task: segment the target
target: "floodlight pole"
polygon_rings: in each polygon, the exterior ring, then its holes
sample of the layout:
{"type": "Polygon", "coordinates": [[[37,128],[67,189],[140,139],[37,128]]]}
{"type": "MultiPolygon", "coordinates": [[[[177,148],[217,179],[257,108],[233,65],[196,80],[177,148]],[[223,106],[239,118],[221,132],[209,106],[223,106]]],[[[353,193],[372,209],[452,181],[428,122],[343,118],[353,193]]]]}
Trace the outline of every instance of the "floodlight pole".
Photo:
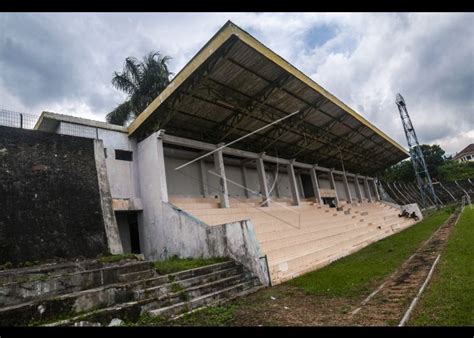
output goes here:
{"type": "Polygon", "coordinates": [[[431,196],[437,207],[439,210],[439,199],[436,194],[426,165],[422,151],[418,141],[416,133],[407,110],[404,98],[398,93],[396,97],[396,102],[400,115],[404,129],[414,170],[415,175],[422,199],[423,208],[427,208],[427,196],[431,196]]]}

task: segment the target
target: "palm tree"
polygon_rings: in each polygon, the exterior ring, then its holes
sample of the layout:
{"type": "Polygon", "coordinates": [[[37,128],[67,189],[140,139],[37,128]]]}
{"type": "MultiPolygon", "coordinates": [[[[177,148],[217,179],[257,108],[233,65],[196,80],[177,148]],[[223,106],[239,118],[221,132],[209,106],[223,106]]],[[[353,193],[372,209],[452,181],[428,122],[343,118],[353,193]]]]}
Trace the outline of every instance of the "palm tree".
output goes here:
{"type": "Polygon", "coordinates": [[[117,106],[114,110],[107,114],[106,119],[109,123],[120,125],[124,125],[131,119],[139,115],[159,94],[169,83],[171,74],[173,73],[169,72],[167,63],[171,58],[168,56],[164,56],[157,52],[150,52],[145,56],[141,62],[132,56],[126,58],[122,73],[114,72],[112,83],[114,87],[128,94],[128,100],[117,106]]]}

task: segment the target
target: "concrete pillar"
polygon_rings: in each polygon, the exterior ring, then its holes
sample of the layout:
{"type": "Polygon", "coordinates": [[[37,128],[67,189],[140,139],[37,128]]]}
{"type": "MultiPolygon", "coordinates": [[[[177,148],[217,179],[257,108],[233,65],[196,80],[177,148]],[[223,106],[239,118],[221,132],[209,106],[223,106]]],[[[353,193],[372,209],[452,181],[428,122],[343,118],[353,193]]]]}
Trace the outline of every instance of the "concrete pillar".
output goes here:
{"type": "Polygon", "coordinates": [[[315,202],[322,204],[322,202],[317,175],[315,167],[316,165],[311,169],[310,170],[310,175],[313,189],[315,196],[315,202]]]}
{"type": "Polygon", "coordinates": [[[147,259],[158,259],[161,248],[156,244],[165,237],[163,226],[163,202],[168,202],[168,197],[163,149],[163,140],[160,138],[162,131],[159,131],[152,134],[137,144],[137,152],[138,172],[143,211],[138,214],[138,219],[141,250],[147,259]]]}
{"type": "Polygon", "coordinates": [[[305,198],[304,190],[303,185],[301,174],[302,173],[297,173],[296,176],[298,184],[299,194],[300,194],[300,198],[305,198]]]}
{"type": "Polygon", "coordinates": [[[345,171],[343,175],[343,179],[345,190],[345,191],[347,198],[347,203],[352,203],[352,198],[350,192],[347,176],[346,177],[345,171]]]}
{"type": "Polygon", "coordinates": [[[203,159],[199,161],[200,167],[201,179],[201,183],[202,193],[205,198],[209,197],[208,181],[207,174],[207,170],[206,165],[204,159],[203,159]]]}
{"type": "Polygon", "coordinates": [[[280,198],[280,193],[278,183],[277,181],[278,173],[277,167],[275,167],[274,176],[274,187],[277,199],[278,198],[280,198]]]}
{"type": "Polygon", "coordinates": [[[368,181],[368,179],[366,175],[364,178],[364,183],[366,191],[366,195],[368,198],[368,200],[369,202],[373,202],[369,186],[368,181]]]}
{"type": "Polygon", "coordinates": [[[354,181],[356,193],[357,194],[357,198],[361,204],[363,201],[360,186],[359,179],[359,175],[357,174],[356,173],[354,181]]]}
{"type": "Polygon", "coordinates": [[[243,181],[243,185],[246,189],[244,189],[245,191],[245,196],[248,198],[250,198],[250,193],[247,189],[248,189],[248,182],[247,169],[245,164],[242,164],[241,168],[242,172],[243,181]]]}
{"type": "Polygon", "coordinates": [[[118,227],[113,208],[112,197],[107,173],[107,169],[103,143],[103,141],[95,139],[94,142],[94,153],[96,166],[102,213],[106,237],[110,254],[123,254],[123,248],[118,227]]]}
{"type": "Polygon", "coordinates": [[[375,197],[377,201],[378,201],[382,200],[380,198],[380,194],[378,190],[378,186],[375,177],[372,181],[375,194],[375,197]]]}
{"type": "Polygon", "coordinates": [[[334,173],[333,175],[334,168],[331,168],[329,172],[329,179],[331,187],[331,189],[333,189],[335,193],[335,195],[336,205],[339,206],[339,199],[335,182],[334,177],[334,173]]]}
{"type": "Polygon", "coordinates": [[[295,160],[291,160],[289,164],[287,165],[289,180],[290,184],[290,188],[292,195],[293,205],[298,206],[300,205],[300,200],[297,185],[294,168],[293,164],[295,160]]]}
{"type": "Polygon", "coordinates": [[[265,170],[263,158],[259,157],[256,161],[257,165],[257,170],[259,181],[260,188],[260,192],[262,195],[262,206],[269,206],[269,202],[268,199],[269,197],[268,188],[265,170]]]}
{"type": "MultiPolygon", "coordinates": [[[[230,206],[228,193],[227,182],[226,177],[222,150],[214,152],[214,159],[215,169],[219,177],[219,186],[220,208],[229,208],[230,206]]],[[[223,146],[222,144],[218,144],[217,147],[223,146]]]]}

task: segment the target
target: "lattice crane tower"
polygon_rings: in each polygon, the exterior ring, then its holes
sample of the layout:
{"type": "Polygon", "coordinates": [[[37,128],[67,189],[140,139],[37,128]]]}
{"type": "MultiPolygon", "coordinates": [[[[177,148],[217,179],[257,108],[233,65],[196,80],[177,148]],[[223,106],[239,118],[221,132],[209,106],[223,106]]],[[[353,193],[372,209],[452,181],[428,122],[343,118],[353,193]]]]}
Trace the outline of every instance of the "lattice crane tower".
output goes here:
{"type": "Polygon", "coordinates": [[[431,178],[428,171],[421,148],[418,141],[416,133],[407,110],[405,101],[401,94],[398,93],[396,97],[396,102],[400,115],[407,140],[412,163],[414,168],[415,175],[422,199],[423,208],[428,207],[427,200],[427,195],[432,197],[432,199],[439,208],[439,198],[437,197],[432,184],[431,178]]]}

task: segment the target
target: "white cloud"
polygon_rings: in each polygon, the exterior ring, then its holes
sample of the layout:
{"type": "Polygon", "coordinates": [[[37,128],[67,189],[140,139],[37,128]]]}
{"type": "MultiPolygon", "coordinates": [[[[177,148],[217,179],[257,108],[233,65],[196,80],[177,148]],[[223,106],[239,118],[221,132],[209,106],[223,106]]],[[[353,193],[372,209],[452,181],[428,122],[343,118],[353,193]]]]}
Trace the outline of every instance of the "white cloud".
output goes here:
{"type": "Polygon", "coordinates": [[[121,70],[125,56],[141,57],[152,49],[173,57],[170,66],[176,74],[229,18],[311,77],[401,144],[406,145],[402,126],[394,100],[396,92],[402,92],[421,143],[438,143],[449,153],[458,151],[471,141],[474,128],[474,38],[473,14],[443,13],[187,13],[101,13],[33,14],[0,14],[0,99],[4,108],[28,111],[52,110],[88,118],[103,119],[105,115],[124,99],[124,95],[112,88],[110,81],[114,71],[121,70]],[[10,56],[4,46],[10,46],[9,50],[21,52],[10,56]]]}

